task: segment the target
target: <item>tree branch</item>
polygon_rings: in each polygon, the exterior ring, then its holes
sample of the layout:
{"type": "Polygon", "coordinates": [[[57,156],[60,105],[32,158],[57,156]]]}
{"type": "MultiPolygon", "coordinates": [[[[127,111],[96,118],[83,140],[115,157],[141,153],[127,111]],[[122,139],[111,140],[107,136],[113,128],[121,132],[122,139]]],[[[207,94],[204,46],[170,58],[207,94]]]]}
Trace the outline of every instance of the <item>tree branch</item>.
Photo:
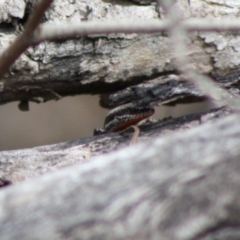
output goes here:
{"type": "Polygon", "coordinates": [[[14,41],[0,56],[0,79],[2,78],[4,74],[8,71],[10,67],[29,46],[31,46],[31,40],[30,40],[35,29],[36,29],[40,22],[44,13],[53,1],[54,0],[43,0],[38,3],[38,4],[33,12],[26,25],[24,30],[14,41]]]}

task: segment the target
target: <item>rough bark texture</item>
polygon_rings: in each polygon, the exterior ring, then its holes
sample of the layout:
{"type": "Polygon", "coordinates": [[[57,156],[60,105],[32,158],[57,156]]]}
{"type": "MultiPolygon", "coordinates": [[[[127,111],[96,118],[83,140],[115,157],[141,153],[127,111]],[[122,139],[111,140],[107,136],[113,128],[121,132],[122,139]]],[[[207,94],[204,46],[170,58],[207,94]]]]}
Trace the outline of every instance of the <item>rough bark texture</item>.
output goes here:
{"type": "MultiPolygon", "coordinates": [[[[227,239],[231,240],[240,238],[239,172],[240,168],[240,114],[224,107],[201,114],[196,114],[174,119],[166,119],[143,126],[138,140],[139,144],[128,146],[133,134],[131,129],[121,133],[112,133],[49,146],[0,153],[0,182],[2,186],[0,193],[0,231],[1,239],[109,239],[154,240],[227,239]]],[[[0,103],[18,100],[35,100],[40,97],[47,100],[64,95],[83,93],[100,93],[119,90],[127,86],[167,74],[173,70],[171,49],[167,34],[142,36],[138,35],[125,36],[119,35],[89,37],[65,42],[43,43],[28,50],[11,69],[9,73],[1,82],[0,103]],[[100,38],[102,43],[97,46],[100,38]]],[[[76,21],[86,17],[84,13],[89,6],[92,10],[89,19],[138,19],[145,20],[158,17],[154,5],[135,5],[129,1],[63,1],[57,0],[45,16],[44,21],[58,22],[59,20],[76,21]]],[[[239,67],[238,35],[211,33],[194,33],[189,36],[189,53],[193,67],[206,73],[215,72],[221,73],[239,67]]],[[[0,7],[1,48],[5,47],[16,36],[20,21],[25,21],[30,8],[29,1],[14,0],[16,1],[2,1],[0,7]]],[[[179,5],[184,11],[185,17],[224,17],[238,17],[238,11],[230,0],[228,4],[217,1],[194,1],[180,0],[179,5]]],[[[227,88],[233,93],[238,94],[238,74],[231,78],[217,78],[218,83],[227,88]]],[[[163,88],[166,87],[166,101],[169,95],[183,90],[183,86],[172,85],[160,77],[163,88]]],[[[183,85],[188,95],[200,94],[189,85],[183,85]]]]}
{"type": "Polygon", "coordinates": [[[1,239],[155,239],[236,239],[240,237],[239,227],[240,221],[239,190],[240,152],[239,148],[240,140],[239,114],[233,114],[188,130],[173,134],[167,137],[162,136],[150,141],[124,149],[108,155],[103,155],[86,163],[63,169],[51,174],[47,174],[42,177],[26,181],[11,187],[5,187],[0,193],[0,227],[1,239]]]}
{"type": "MultiPolygon", "coordinates": [[[[19,100],[29,100],[38,101],[40,97],[45,100],[56,99],[62,96],[84,93],[96,93],[113,92],[121,88],[154,78],[174,70],[172,52],[173,48],[166,33],[151,35],[126,35],[122,34],[103,36],[94,36],[59,42],[45,42],[29,49],[14,65],[11,70],[1,82],[0,103],[4,103],[19,100]]],[[[45,16],[44,21],[55,23],[66,21],[70,23],[87,19],[92,20],[116,20],[144,21],[159,17],[154,4],[146,5],[139,5],[129,1],[103,1],[99,0],[89,1],[66,1],[56,0],[45,16]]],[[[239,60],[238,35],[226,33],[191,33],[188,39],[189,55],[192,67],[206,73],[219,72],[224,73],[239,67],[239,60]]],[[[3,1],[0,6],[1,49],[5,48],[19,32],[19,26],[26,20],[31,9],[31,1],[3,1]]],[[[221,3],[215,4],[211,1],[196,1],[178,0],[179,6],[183,13],[185,18],[196,17],[223,17],[238,17],[237,8],[221,3]]],[[[165,18],[163,13],[160,18],[165,18]]]]}
{"type": "MultiPolygon", "coordinates": [[[[50,171],[54,171],[58,169],[78,163],[84,163],[88,161],[91,161],[92,157],[111,152],[118,149],[129,146],[134,133],[133,128],[120,133],[111,133],[93,137],[58,144],[39,147],[28,149],[9,151],[4,151],[0,152],[0,185],[14,183],[37,176],[38,176],[50,171]]],[[[136,142],[142,142],[147,141],[153,138],[163,138],[175,132],[183,132],[187,129],[194,128],[207,122],[227,115],[233,112],[225,108],[211,110],[203,114],[194,114],[178,118],[169,118],[158,121],[154,123],[150,123],[140,128],[141,132],[136,142]]]]}

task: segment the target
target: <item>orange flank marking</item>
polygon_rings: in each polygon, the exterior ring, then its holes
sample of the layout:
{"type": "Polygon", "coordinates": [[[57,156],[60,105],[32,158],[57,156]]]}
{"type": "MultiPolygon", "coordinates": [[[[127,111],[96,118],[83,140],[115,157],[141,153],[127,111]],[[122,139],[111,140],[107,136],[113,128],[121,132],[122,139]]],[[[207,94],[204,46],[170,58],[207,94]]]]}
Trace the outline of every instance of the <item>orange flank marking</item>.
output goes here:
{"type": "Polygon", "coordinates": [[[152,113],[147,115],[139,117],[138,117],[131,119],[128,121],[123,122],[116,127],[112,129],[112,132],[116,132],[121,131],[141,121],[142,120],[143,120],[151,116],[152,114],[152,113]]]}

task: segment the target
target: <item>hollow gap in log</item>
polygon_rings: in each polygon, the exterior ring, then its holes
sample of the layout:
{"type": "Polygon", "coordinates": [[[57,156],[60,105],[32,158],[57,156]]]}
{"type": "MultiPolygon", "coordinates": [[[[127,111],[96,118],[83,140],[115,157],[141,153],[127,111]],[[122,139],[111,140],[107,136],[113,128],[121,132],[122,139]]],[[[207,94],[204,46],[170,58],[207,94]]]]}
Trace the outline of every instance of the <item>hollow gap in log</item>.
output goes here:
{"type": "Polygon", "coordinates": [[[99,97],[97,96],[83,95],[85,96],[66,97],[58,101],[49,101],[45,103],[38,104],[29,102],[29,111],[22,112],[18,108],[19,101],[3,105],[0,106],[0,112],[1,116],[0,121],[0,129],[1,133],[0,144],[0,150],[5,150],[25,148],[33,147],[43,145],[56,143],[69,140],[73,140],[79,138],[92,136],[94,127],[102,127],[106,113],[107,114],[108,110],[104,109],[99,106],[99,97]]]}
{"type": "MultiPolygon", "coordinates": [[[[59,101],[50,101],[43,104],[29,103],[30,110],[26,112],[19,111],[18,106],[19,102],[15,102],[0,106],[0,129],[1,133],[0,144],[0,150],[7,150],[33,147],[43,145],[52,144],[69,140],[73,140],[79,138],[88,137],[92,136],[94,128],[99,128],[103,127],[103,123],[108,110],[104,109],[99,106],[99,97],[97,96],[83,95],[85,96],[69,97],[64,98],[59,101]]],[[[171,116],[172,117],[182,116],[190,113],[203,112],[211,106],[206,102],[201,103],[176,105],[175,107],[169,107],[161,106],[156,108],[155,118],[160,119],[171,116]]]]}
{"type": "Polygon", "coordinates": [[[190,104],[180,104],[173,106],[160,106],[155,108],[155,113],[153,117],[157,119],[159,119],[169,117],[178,117],[193,113],[200,113],[208,110],[212,108],[213,108],[213,106],[210,102],[206,101],[203,102],[190,104]]]}

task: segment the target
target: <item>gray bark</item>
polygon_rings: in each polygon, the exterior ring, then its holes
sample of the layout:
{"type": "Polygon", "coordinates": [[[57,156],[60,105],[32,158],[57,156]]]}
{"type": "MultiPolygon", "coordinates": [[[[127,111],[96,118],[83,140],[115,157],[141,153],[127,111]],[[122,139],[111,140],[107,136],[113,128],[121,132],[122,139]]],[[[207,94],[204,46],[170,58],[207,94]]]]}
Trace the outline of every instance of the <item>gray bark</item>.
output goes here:
{"type": "MultiPolygon", "coordinates": [[[[133,134],[131,129],[121,133],[113,133],[54,145],[22,150],[0,152],[0,182],[2,186],[0,193],[0,234],[2,239],[138,239],[179,239],[183,240],[198,239],[239,239],[240,209],[239,203],[240,191],[239,165],[240,153],[239,146],[240,140],[239,113],[222,107],[203,114],[191,115],[176,119],[167,119],[142,127],[138,140],[139,144],[128,146],[133,134]]],[[[1,82],[0,103],[18,100],[35,100],[40,97],[47,100],[73,94],[113,92],[121,88],[166,74],[173,70],[173,60],[168,36],[161,34],[147,36],[135,35],[127,36],[123,35],[97,36],[63,42],[45,43],[30,49],[23,55],[1,82]],[[97,46],[100,38],[101,44],[97,46]]],[[[240,50],[236,47],[238,36],[234,35],[214,33],[194,33],[189,36],[189,54],[192,66],[206,73],[214,71],[218,73],[238,67],[237,58],[240,50]]],[[[107,1],[77,1],[71,4],[67,1],[59,1],[46,13],[45,20],[55,22],[59,19],[70,20],[83,18],[87,5],[92,8],[91,19],[114,19],[131,18],[145,20],[158,17],[154,5],[134,5],[126,1],[112,4],[107,1]]],[[[178,2],[184,11],[185,17],[211,16],[213,11],[216,17],[223,16],[236,17],[238,13],[233,5],[214,4],[209,1],[188,1],[182,0],[178,2]]],[[[22,19],[25,13],[26,1],[15,1],[5,1],[1,3],[0,19],[2,23],[9,23],[19,26],[17,18],[22,19]]],[[[5,47],[17,33],[17,27],[7,31],[2,24],[1,47],[5,47]]],[[[238,76],[219,83],[238,95],[238,76]]]]}
{"type": "MultiPolygon", "coordinates": [[[[98,94],[108,92],[113,92],[121,88],[163,75],[175,70],[174,65],[174,60],[172,52],[174,44],[170,42],[167,34],[161,33],[153,35],[121,34],[114,34],[88,37],[65,41],[55,42],[46,42],[28,49],[12,67],[8,74],[1,81],[0,103],[21,100],[37,101],[54,99],[58,99],[64,96],[85,93],[98,94]]],[[[51,22],[55,24],[62,21],[75,22],[83,20],[87,17],[88,21],[95,20],[105,20],[114,21],[130,19],[129,21],[145,21],[159,17],[154,4],[146,5],[139,5],[129,1],[120,1],[112,2],[96,0],[92,1],[77,1],[73,2],[56,0],[45,16],[44,21],[51,22]],[[90,14],[86,15],[90,9],[90,14]]],[[[200,33],[188,34],[188,55],[191,62],[191,67],[205,73],[226,73],[239,66],[238,35],[228,33],[200,33]]],[[[27,6],[29,2],[17,1],[2,1],[0,8],[1,33],[1,49],[5,49],[19,33],[21,21],[26,18],[31,8],[27,6]]],[[[218,5],[209,2],[180,0],[178,2],[185,18],[196,17],[212,17],[214,11],[214,17],[238,17],[236,7],[219,3],[218,5]]],[[[159,16],[164,19],[164,12],[159,16]]]]}
{"type": "Polygon", "coordinates": [[[108,155],[102,155],[87,162],[70,167],[5,188],[0,193],[0,205],[2,206],[0,214],[0,227],[1,239],[157,239],[239,239],[240,212],[239,201],[240,194],[239,189],[240,130],[239,123],[240,118],[239,114],[232,114],[193,128],[150,140],[140,144],[125,148],[108,155]]]}
{"type": "MultiPolygon", "coordinates": [[[[133,128],[126,131],[118,133],[110,133],[98,136],[58,144],[50,145],[28,149],[9,151],[4,151],[0,152],[0,185],[4,186],[7,184],[14,183],[35,177],[45,173],[55,171],[61,168],[77,164],[83,164],[89,161],[92,161],[93,157],[114,151],[125,147],[131,145],[131,140],[134,134],[133,128]]],[[[211,110],[202,114],[194,114],[178,118],[169,118],[158,121],[154,123],[150,123],[140,127],[141,132],[136,142],[142,142],[151,140],[153,138],[163,138],[176,132],[183,132],[187,129],[194,128],[215,119],[229,115],[232,111],[226,108],[219,108],[221,109],[211,110]]]]}

